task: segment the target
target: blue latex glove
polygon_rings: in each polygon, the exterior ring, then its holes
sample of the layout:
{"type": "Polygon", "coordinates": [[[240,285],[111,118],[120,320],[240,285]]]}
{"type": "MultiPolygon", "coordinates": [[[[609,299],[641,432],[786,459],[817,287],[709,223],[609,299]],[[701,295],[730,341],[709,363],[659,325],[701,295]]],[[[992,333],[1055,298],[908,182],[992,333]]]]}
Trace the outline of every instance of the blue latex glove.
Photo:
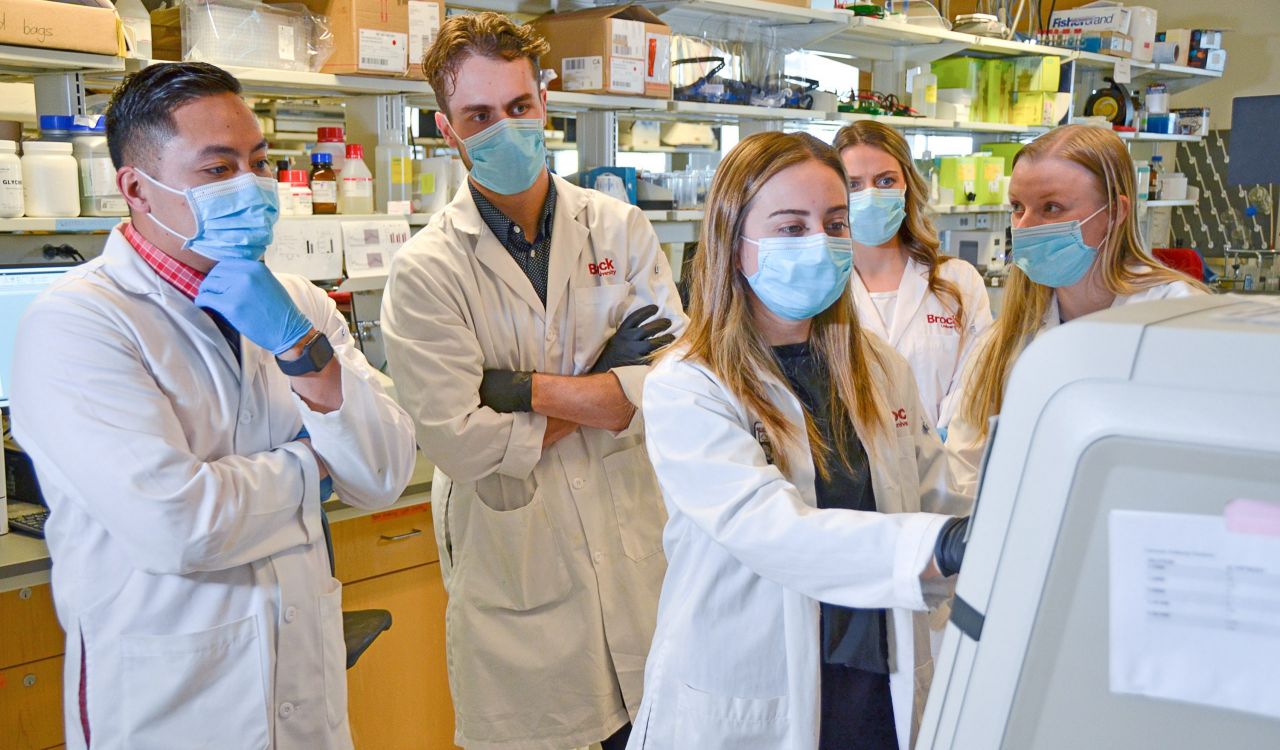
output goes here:
{"type": "Polygon", "coordinates": [[[228,259],[216,264],[201,284],[195,302],[197,306],[217,312],[237,331],[254,343],[278,356],[296,345],[312,328],[312,324],[299,310],[280,283],[263,263],[250,260],[228,259]]]}

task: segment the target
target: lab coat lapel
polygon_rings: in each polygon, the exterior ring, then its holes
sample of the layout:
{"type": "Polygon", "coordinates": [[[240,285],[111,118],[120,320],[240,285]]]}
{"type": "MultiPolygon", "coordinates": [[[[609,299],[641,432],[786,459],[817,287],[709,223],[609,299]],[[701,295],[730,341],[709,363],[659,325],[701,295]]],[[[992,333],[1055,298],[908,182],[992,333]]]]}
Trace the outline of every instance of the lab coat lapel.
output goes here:
{"type": "Polygon", "coordinates": [[[528,277],[487,226],[481,230],[476,239],[475,253],[477,260],[497,276],[521,299],[529,306],[537,317],[545,318],[542,302],[528,277]]]}
{"type": "Polygon", "coordinates": [[[193,304],[188,298],[159,276],[133,248],[119,229],[113,231],[104,249],[105,265],[111,275],[120,286],[131,293],[155,297],[166,311],[183,325],[195,336],[203,339],[216,352],[223,363],[235,377],[239,377],[241,370],[228,343],[208,313],[193,304]]]}
{"type": "Polygon", "coordinates": [[[903,335],[919,311],[928,292],[927,270],[909,258],[899,286],[891,330],[887,339],[891,347],[898,348],[903,335]]]}
{"type": "Polygon", "coordinates": [[[852,291],[856,309],[865,312],[859,316],[859,323],[862,327],[871,331],[883,339],[888,340],[889,333],[863,281],[855,268],[851,276],[852,291]]]}
{"type": "Polygon", "coordinates": [[[553,220],[553,226],[546,308],[549,316],[555,315],[558,306],[567,293],[567,289],[574,275],[574,269],[587,245],[590,231],[586,223],[587,197],[583,191],[554,176],[556,181],[557,203],[553,220]]]}

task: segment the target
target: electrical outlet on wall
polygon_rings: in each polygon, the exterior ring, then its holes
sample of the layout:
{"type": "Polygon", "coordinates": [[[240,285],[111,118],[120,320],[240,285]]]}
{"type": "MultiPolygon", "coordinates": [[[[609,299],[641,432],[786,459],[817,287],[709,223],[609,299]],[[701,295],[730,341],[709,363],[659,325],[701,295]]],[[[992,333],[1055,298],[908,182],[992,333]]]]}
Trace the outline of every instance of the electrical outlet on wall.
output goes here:
{"type": "Polygon", "coordinates": [[[975,225],[977,229],[991,229],[991,214],[977,214],[975,217],[975,225]]]}

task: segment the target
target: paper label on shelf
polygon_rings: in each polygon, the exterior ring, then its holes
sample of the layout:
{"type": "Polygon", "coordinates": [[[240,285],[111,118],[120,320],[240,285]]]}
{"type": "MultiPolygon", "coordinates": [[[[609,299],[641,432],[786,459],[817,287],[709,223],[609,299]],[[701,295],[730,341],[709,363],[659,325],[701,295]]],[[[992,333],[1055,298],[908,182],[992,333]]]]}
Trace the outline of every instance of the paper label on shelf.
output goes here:
{"type": "Polygon", "coordinates": [[[281,218],[275,226],[273,243],[267,248],[265,259],[267,266],[273,271],[279,273],[295,273],[313,280],[327,280],[341,278],[343,267],[342,231],[338,222],[323,220],[281,218]]]}
{"type": "Polygon", "coordinates": [[[1109,517],[1110,691],[1192,703],[1280,718],[1280,694],[1273,681],[1280,666],[1280,536],[1232,532],[1223,516],[1111,510],[1109,517]]]}
{"type": "Polygon", "coordinates": [[[1132,63],[1128,60],[1120,60],[1115,63],[1113,77],[1117,84],[1128,84],[1132,82],[1132,63]]]}
{"type": "Polygon", "coordinates": [[[423,2],[419,0],[409,0],[408,5],[409,29],[409,64],[415,66],[420,65],[426,51],[430,49],[438,34],[440,26],[440,5],[436,2],[423,2]]]}
{"type": "Polygon", "coordinates": [[[288,61],[295,61],[295,39],[294,28],[289,25],[282,25],[278,27],[278,55],[281,60],[288,61]]]}
{"type": "Polygon", "coordinates": [[[387,208],[388,215],[402,215],[406,216],[412,213],[412,200],[398,200],[396,201],[388,201],[387,208]]]}
{"type": "Polygon", "coordinates": [[[82,158],[79,163],[81,179],[81,188],[84,195],[88,197],[113,196],[120,196],[115,180],[116,171],[109,157],[82,158]]]}
{"type": "Polygon", "coordinates": [[[435,179],[436,175],[432,172],[427,172],[419,175],[418,192],[423,195],[430,195],[435,193],[435,179]]]}
{"type": "Polygon", "coordinates": [[[665,85],[669,85],[671,80],[670,73],[671,55],[670,51],[671,37],[667,34],[646,34],[646,63],[645,78],[646,82],[665,85]]]}
{"type": "Polygon", "coordinates": [[[598,90],[603,88],[603,56],[598,56],[563,58],[561,66],[562,87],[564,91],[598,90]]]}
{"type": "Polygon", "coordinates": [[[410,237],[410,229],[405,219],[387,219],[373,221],[341,222],[347,277],[354,278],[385,275],[389,272],[391,258],[410,237]]]}
{"type": "Polygon", "coordinates": [[[359,33],[358,58],[359,69],[363,70],[404,74],[407,70],[408,34],[360,28],[359,33]]]}
{"type": "Polygon", "coordinates": [[[372,197],[373,193],[373,182],[372,178],[362,177],[355,177],[351,178],[345,177],[342,180],[342,187],[344,195],[353,198],[361,198],[372,197]]]}
{"type": "Polygon", "coordinates": [[[646,58],[645,41],[645,28],[643,22],[618,19],[613,19],[611,34],[611,56],[616,57],[632,58],[642,60],[646,58]]]}
{"type": "Polygon", "coordinates": [[[612,58],[610,62],[610,79],[609,90],[616,93],[643,94],[645,81],[644,70],[644,65],[642,61],[622,58],[612,58]]]}

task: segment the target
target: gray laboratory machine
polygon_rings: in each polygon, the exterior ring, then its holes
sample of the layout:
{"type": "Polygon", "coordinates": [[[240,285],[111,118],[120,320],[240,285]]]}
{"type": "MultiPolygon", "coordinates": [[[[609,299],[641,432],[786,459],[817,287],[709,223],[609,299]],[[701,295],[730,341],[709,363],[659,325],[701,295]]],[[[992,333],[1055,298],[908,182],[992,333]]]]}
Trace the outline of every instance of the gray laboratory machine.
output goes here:
{"type": "Polygon", "coordinates": [[[1255,653],[1260,661],[1280,657],[1280,538],[1236,537],[1265,552],[1268,569],[1244,568],[1254,587],[1238,612],[1228,583],[1214,596],[1201,596],[1221,614],[1184,619],[1185,630],[1172,629],[1166,592],[1112,600],[1119,576],[1142,576],[1149,572],[1116,565],[1118,522],[1132,517],[1223,526],[1224,508],[1237,499],[1280,502],[1280,305],[1256,297],[1204,296],[1114,308],[1048,332],[1027,348],[1014,369],[986,463],[968,549],[918,739],[917,750],[1280,749],[1280,714],[1224,707],[1199,698],[1175,699],[1115,689],[1114,659],[1146,659],[1157,677],[1148,681],[1150,690],[1224,696],[1237,702],[1280,706],[1280,670],[1254,684],[1236,684],[1248,669],[1228,676],[1195,673],[1181,680],[1160,676],[1168,665],[1204,657],[1203,649],[1229,651],[1247,637],[1262,645],[1255,653]],[[1150,641],[1119,645],[1113,634],[1146,627],[1160,628],[1169,654],[1134,653],[1150,648],[1150,641]]]}

